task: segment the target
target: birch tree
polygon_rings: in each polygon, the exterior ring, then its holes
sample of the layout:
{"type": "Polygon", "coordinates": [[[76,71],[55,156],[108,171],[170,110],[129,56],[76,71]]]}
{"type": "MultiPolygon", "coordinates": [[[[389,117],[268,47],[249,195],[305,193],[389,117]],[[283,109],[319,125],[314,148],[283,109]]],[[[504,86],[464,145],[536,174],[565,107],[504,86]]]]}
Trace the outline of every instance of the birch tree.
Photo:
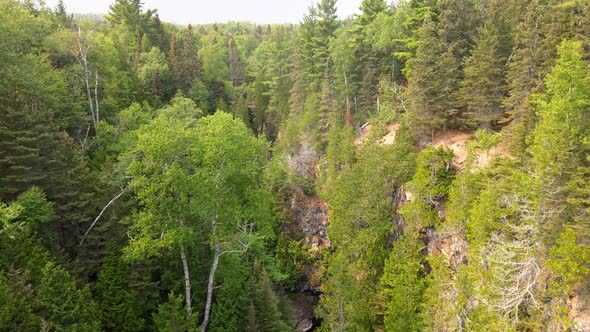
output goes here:
{"type": "Polygon", "coordinates": [[[131,240],[127,253],[132,259],[161,254],[164,249],[174,249],[182,261],[185,289],[185,308],[190,322],[192,308],[190,273],[187,256],[187,249],[193,231],[198,223],[191,194],[191,189],[187,184],[192,167],[190,157],[187,153],[189,146],[194,139],[197,120],[201,113],[194,107],[180,111],[174,107],[169,107],[161,111],[158,117],[138,130],[138,142],[135,150],[127,156],[133,160],[127,171],[132,178],[130,185],[142,206],[131,222],[130,236],[131,240]]]}
{"type": "Polygon", "coordinates": [[[252,247],[253,242],[259,240],[262,234],[271,234],[271,212],[264,205],[265,192],[257,185],[266,156],[267,147],[264,141],[255,138],[242,122],[233,118],[228,114],[219,112],[214,115],[200,120],[196,144],[191,145],[190,153],[193,157],[196,165],[199,165],[191,179],[191,185],[198,190],[196,194],[201,219],[210,231],[209,236],[211,248],[213,252],[213,260],[208,279],[204,316],[201,326],[201,331],[206,331],[209,322],[216,274],[220,259],[223,255],[244,253],[252,247]]]}
{"type": "Polygon", "coordinates": [[[242,122],[233,118],[228,114],[220,112],[212,116],[198,120],[198,114],[172,107],[164,110],[155,120],[139,130],[137,148],[133,155],[134,160],[127,171],[133,178],[129,186],[134,189],[142,207],[132,222],[130,233],[131,242],[127,252],[133,257],[159,254],[166,249],[172,249],[179,253],[183,268],[185,292],[185,307],[190,321],[192,302],[192,295],[189,265],[189,248],[195,246],[197,232],[203,232],[207,235],[212,256],[212,262],[208,278],[204,311],[201,329],[205,331],[209,322],[215,286],[215,276],[221,259],[224,255],[246,253],[252,246],[253,242],[261,239],[261,234],[272,234],[271,209],[266,206],[265,192],[257,186],[268,146],[262,140],[256,139],[242,122]]]}
{"type": "Polygon", "coordinates": [[[100,121],[100,113],[98,95],[99,77],[98,70],[90,62],[89,57],[92,50],[92,46],[89,40],[91,36],[91,32],[83,32],[79,25],[74,37],[74,41],[68,50],[76,59],[82,72],[82,77],[84,81],[86,96],[88,100],[88,105],[93,127],[96,130],[98,122],[100,121]]]}

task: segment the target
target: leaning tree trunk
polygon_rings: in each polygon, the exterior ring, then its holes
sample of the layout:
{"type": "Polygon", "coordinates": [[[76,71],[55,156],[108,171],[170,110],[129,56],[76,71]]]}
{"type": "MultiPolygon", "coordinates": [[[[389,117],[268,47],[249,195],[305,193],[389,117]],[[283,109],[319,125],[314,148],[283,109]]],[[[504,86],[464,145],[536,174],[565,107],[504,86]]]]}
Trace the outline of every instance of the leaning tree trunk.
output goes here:
{"type": "Polygon", "coordinates": [[[219,260],[220,254],[221,256],[220,249],[220,243],[216,241],[214,248],[214,258],[212,266],[210,271],[208,283],[206,304],[204,317],[201,329],[202,332],[205,332],[210,318],[211,305],[214,286],[214,276],[216,272],[218,266],[219,260]]]}

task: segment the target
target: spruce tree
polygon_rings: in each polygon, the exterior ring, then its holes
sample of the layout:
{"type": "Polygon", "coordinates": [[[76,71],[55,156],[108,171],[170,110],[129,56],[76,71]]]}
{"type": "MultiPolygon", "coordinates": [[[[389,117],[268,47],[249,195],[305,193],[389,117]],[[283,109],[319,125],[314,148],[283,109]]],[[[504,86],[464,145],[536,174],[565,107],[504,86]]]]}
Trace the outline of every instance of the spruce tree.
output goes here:
{"type": "Polygon", "coordinates": [[[320,110],[319,108],[320,116],[320,120],[318,124],[318,129],[323,142],[326,146],[328,142],[328,138],[327,136],[330,129],[330,123],[333,113],[334,115],[337,111],[338,104],[336,98],[336,92],[333,85],[332,75],[331,70],[331,66],[329,65],[326,70],[326,72],[322,86],[320,105],[320,110]]]}
{"type": "Polygon", "coordinates": [[[488,23],[479,29],[472,55],[465,61],[464,78],[461,84],[460,97],[466,107],[466,112],[472,124],[479,127],[489,129],[495,124],[503,112],[502,101],[505,94],[505,68],[506,60],[501,53],[501,47],[498,32],[494,25],[488,23]]]}
{"type": "Polygon", "coordinates": [[[47,319],[48,324],[50,328],[58,330],[96,330],[100,329],[100,325],[97,319],[97,310],[88,287],[78,289],[75,281],[66,270],[62,267],[53,263],[47,263],[43,269],[41,282],[38,289],[39,299],[42,309],[43,316],[47,319]]]}
{"type": "Polygon", "coordinates": [[[441,37],[445,45],[452,50],[454,56],[461,70],[462,69],[463,59],[468,56],[473,46],[477,28],[481,23],[481,13],[477,10],[475,2],[471,0],[444,0],[439,3],[440,8],[439,21],[441,32],[441,37]]]}
{"type": "Polygon", "coordinates": [[[426,286],[425,273],[423,258],[420,252],[421,248],[417,239],[411,239],[406,235],[396,241],[390,255],[385,264],[383,274],[380,282],[383,288],[382,293],[385,300],[385,317],[384,321],[386,331],[392,332],[419,331],[423,331],[423,322],[420,316],[420,310],[426,286]]]}
{"type": "Polygon", "coordinates": [[[355,19],[355,26],[353,29],[353,35],[352,46],[354,50],[354,58],[353,69],[350,75],[351,82],[359,82],[353,88],[357,97],[357,103],[355,103],[355,111],[360,115],[359,118],[365,119],[376,110],[377,92],[376,86],[381,75],[381,68],[379,65],[380,58],[367,40],[367,31],[369,26],[376,19],[377,15],[384,12],[388,8],[384,0],[362,0],[360,8],[362,13],[357,15],[355,19]]]}
{"type": "Polygon", "coordinates": [[[4,109],[0,114],[0,196],[6,199],[14,198],[17,194],[26,190],[31,186],[42,186],[48,183],[53,175],[49,172],[55,172],[56,157],[55,152],[58,135],[55,128],[47,118],[51,118],[51,114],[42,110],[11,104],[3,104],[4,109]]]}
{"type": "Polygon", "coordinates": [[[100,311],[100,318],[103,327],[110,330],[131,331],[140,331],[144,329],[143,324],[143,320],[138,316],[139,303],[136,302],[135,294],[129,290],[127,283],[128,269],[121,256],[122,254],[115,242],[110,242],[107,246],[107,254],[103,260],[96,285],[97,300],[100,311]]]}
{"type": "Polygon", "coordinates": [[[530,3],[522,20],[515,30],[515,44],[513,54],[508,65],[507,78],[507,95],[503,102],[506,112],[510,114],[513,119],[511,125],[507,130],[512,151],[518,156],[524,156],[527,136],[532,132],[534,124],[534,112],[529,103],[530,96],[542,83],[542,65],[545,60],[546,52],[541,45],[543,37],[539,22],[542,18],[543,13],[547,10],[546,6],[535,0],[530,3]]]}
{"type": "Polygon", "coordinates": [[[197,54],[196,41],[193,29],[190,24],[183,32],[181,40],[179,42],[174,39],[179,45],[173,57],[172,48],[174,44],[171,45],[170,60],[172,64],[173,72],[176,82],[176,87],[182,91],[185,95],[189,95],[193,82],[200,72],[202,67],[197,54]]]}
{"type": "Polygon", "coordinates": [[[458,72],[457,63],[451,49],[446,47],[436,23],[427,18],[420,30],[418,47],[415,58],[411,60],[408,76],[408,110],[410,117],[410,122],[415,132],[423,136],[432,135],[433,131],[444,128],[450,123],[449,116],[455,113],[456,103],[453,92],[457,90],[458,80],[458,72]]]}
{"type": "Polygon", "coordinates": [[[587,210],[587,201],[579,200],[579,194],[587,190],[586,184],[570,192],[587,172],[588,163],[587,156],[588,148],[587,143],[590,124],[587,111],[590,106],[590,73],[587,63],[582,59],[583,53],[582,43],[564,40],[557,49],[559,57],[554,68],[545,78],[547,92],[535,96],[535,105],[539,119],[534,131],[534,139],[529,149],[533,157],[533,163],[538,181],[538,188],[541,211],[548,216],[544,226],[549,230],[546,235],[546,240],[550,243],[556,237],[555,231],[560,229],[564,221],[572,221],[572,210],[575,217],[587,210]],[[564,210],[568,197],[573,205],[564,210]]]}

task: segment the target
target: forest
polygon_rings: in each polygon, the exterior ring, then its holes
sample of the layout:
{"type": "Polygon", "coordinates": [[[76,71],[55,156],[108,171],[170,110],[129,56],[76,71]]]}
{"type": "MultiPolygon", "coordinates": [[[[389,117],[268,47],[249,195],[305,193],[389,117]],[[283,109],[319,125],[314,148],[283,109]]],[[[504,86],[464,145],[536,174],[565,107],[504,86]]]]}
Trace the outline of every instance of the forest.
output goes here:
{"type": "Polygon", "coordinates": [[[62,2],[52,9],[39,0],[0,0],[0,331],[403,331],[590,331],[590,0],[359,0],[359,13],[350,17],[337,17],[338,0],[316,0],[297,24],[264,24],[233,22],[181,26],[161,21],[156,8],[146,8],[141,0],[113,0],[106,15],[71,14],[62,2]]]}

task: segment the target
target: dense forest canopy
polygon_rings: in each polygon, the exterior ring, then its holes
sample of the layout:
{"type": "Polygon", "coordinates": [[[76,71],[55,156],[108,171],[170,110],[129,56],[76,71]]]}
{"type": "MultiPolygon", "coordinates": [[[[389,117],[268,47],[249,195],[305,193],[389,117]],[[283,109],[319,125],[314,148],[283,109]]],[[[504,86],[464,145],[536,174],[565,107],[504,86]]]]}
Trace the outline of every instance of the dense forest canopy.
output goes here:
{"type": "Polygon", "coordinates": [[[572,331],[588,331],[590,319],[590,0],[361,0],[355,17],[338,18],[336,0],[317,0],[298,24],[262,25],[241,22],[180,26],[161,21],[155,8],[146,8],[140,0],[114,0],[105,17],[69,14],[61,1],[54,9],[34,0],[0,0],[0,331],[572,331]]]}

